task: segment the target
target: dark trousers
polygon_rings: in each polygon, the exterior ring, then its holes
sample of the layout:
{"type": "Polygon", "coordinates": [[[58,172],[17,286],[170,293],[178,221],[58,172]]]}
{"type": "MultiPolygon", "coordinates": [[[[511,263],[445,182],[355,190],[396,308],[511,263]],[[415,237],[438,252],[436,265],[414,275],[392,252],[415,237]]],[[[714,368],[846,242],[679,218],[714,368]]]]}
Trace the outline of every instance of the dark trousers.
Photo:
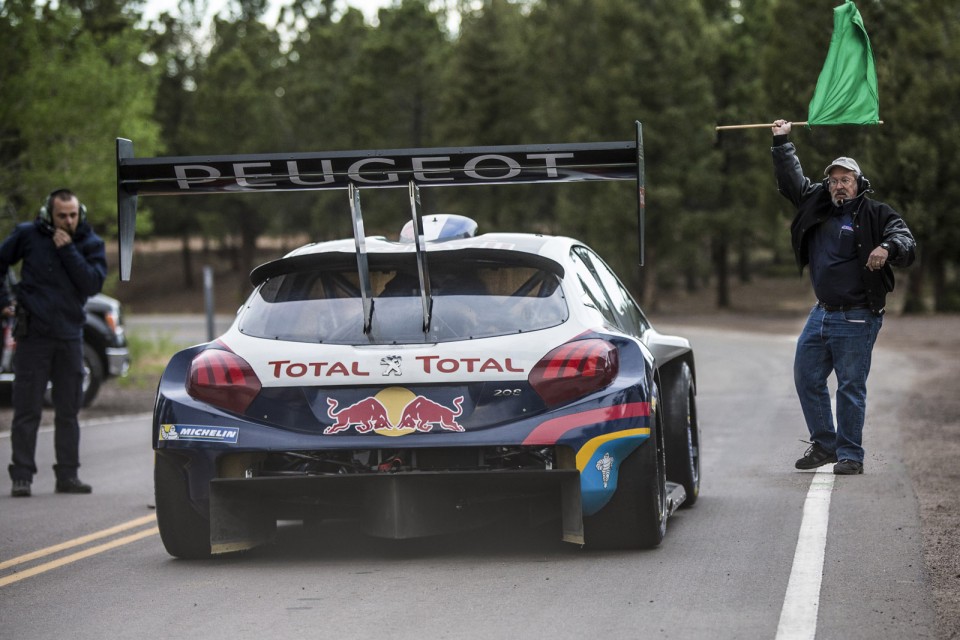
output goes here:
{"type": "Polygon", "coordinates": [[[10,479],[31,481],[37,470],[35,459],[37,436],[43,408],[43,397],[49,380],[52,384],[52,397],[55,413],[55,444],[56,464],[54,468],[58,481],[76,477],[79,464],[79,443],[80,435],[78,415],[82,400],[82,339],[64,340],[27,336],[17,341],[14,363],[15,378],[12,391],[14,414],[11,430],[12,462],[9,467],[10,479]]]}

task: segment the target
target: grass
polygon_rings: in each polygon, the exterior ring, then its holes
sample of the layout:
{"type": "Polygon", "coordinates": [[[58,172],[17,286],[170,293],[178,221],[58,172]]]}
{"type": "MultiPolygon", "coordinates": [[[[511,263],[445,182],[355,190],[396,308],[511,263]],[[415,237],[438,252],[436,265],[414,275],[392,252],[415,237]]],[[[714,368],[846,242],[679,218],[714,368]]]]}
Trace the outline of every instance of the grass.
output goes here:
{"type": "Polygon", "coordinates": [[[135,332],[128,332],[127,337],[128,348],[131,356],[131,368],[129,374],[125,377],[117,379],[117,383],[123,388],[152,388],[156,385],[170,358],[183,347],[166,334],[152,337],[146,337],[139,335],[135,332]]]}

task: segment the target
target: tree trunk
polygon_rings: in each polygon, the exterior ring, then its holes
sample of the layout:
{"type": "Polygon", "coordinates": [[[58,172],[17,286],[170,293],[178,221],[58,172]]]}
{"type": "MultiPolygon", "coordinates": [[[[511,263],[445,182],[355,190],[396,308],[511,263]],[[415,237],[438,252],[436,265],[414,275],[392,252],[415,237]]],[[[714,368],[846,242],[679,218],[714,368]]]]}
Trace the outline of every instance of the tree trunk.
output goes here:
{"type": "Polygon", "coordinates": [[[195,287],[195,282],[192,264],[193,263],[191,250],[189,245],[190,239],[188,230],[183,230],[181,234],[181,256],[183,276],[183,285],[186,290],[193,290],[195,287]]]}
{"type": "Polygon", "coordinates": [[[657,311],[659,302],[657,298],[655,267],[656,262],[655,255],[655,248],[647,246],[645,253],[644,266],[639,268],[638,282],[639,284],[639,298],[640,306],[649,311],[657,311]]]}
{"type": "Polygon", "coordinates": [[[923,296],[926,266],[927,259],[918,264],[907,273],[906,284],[907,290],[903,307],[903,313],[908,314],[917,313],[917,314],[926,312],[926,306],[923,296]]]}
{"type": "Polygon", "coordinates": [[[740,283],[745,284],[749,283],[752,278],[752,273],[749,255],[750,251],[750,243],[745,233],[740,233],[738,241],[738,279],[740,283]]]}
{"type": "Polygon", "coordinates": [[[949,291],[946,265],[939,251],[933,252],[932,260],[924,260],[928,264],[932,280],[934,311],[939,312],[945,312],[956,311],[949,296],[949,291]]]}
{"type": "Polygon", "coordinates": [[[729,245],[724,237],[718,235],[713,242],[713,259],[715,267],[716,280],[716,304],[719,309],[727,309],[731,306],[729,282],[729,272],[728,263],[729,245]]]}

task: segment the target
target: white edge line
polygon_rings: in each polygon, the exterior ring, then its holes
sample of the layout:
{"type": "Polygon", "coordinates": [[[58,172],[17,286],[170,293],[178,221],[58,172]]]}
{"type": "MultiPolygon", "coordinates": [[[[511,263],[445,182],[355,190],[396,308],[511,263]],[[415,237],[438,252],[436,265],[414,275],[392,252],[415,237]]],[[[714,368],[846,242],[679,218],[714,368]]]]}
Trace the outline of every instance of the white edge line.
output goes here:
{"type": "Polygon", "coordinates": [[[777,629],[776,640],[813,640],[816,635],[817,623],[827,535],[830,503],[835,478],[830,464],[819,468],[812,478],[803,509],[803,514],[793,563],[777,629]]]}

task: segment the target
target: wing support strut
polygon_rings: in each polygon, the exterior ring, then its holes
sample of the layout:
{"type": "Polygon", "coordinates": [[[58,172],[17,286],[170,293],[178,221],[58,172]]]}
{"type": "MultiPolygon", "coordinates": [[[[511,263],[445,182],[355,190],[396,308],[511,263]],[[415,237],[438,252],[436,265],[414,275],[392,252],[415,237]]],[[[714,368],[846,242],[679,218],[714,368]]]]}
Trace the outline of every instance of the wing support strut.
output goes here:
{"type": "Polygon", "coordinates": [[[368,258],[366,248],[364,228],[361,211],[360,190],[351,182],[348,186],[348,195],[350,202],[352,222],[354,235],[360,287],[364,319],[363,332],[368,335],[372,327],[372,318],[374,303],[372,296],[372,290],[368,258]]]}
{"type": "Polygon", "coordinates": [[[421,203],[419,187],[412,179],[409,183],[409,194],[414,232],[414,236],[423,314],[423,323],[422,327],[424,334],[429,331],[431,320],[433,300],[430,287],[430,279],[422,230],[422,224],[421,203]]]}

